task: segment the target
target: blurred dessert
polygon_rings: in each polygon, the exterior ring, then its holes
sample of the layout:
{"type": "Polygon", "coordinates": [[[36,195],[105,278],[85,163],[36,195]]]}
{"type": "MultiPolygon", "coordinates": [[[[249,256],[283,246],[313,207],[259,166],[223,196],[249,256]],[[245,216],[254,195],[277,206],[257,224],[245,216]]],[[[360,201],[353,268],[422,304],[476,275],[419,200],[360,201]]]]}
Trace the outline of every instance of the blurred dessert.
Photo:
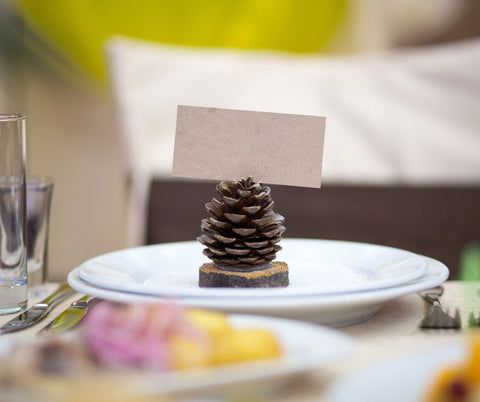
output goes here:
{"type": "Polygon", "coordinates": [[[87,316],[84,328],[84,337],[87,350],[93,358],[103,366],[116,367],[128,366],[133,367],[141,367],[163,371],[178,368],[207,365],[209,340],[203,331],[189,320],[184,309],[177,304],[147,305],[135,304],[131,305],[110,303],[104,302],[95,307],[87,316]],[[183,350],[189,350],[185,355],[180,352],[183,350]],[[182,347],[178,348],[179,343],[182,347]]]}
{"type": "Polygon", "coordinates": [[[203,253],[214,262],[201,265],[199,275],[199,286],[204,287],[283,287],[289,285],[288,270],[288,265],[283,262],[274,261],[276,254],[282,248],[278,244],[285,229],[283,225],[284,217],[273,211],[274,202],[270,195],[271,190],[268,186],[254,181],[250,176],[249,178],[233,182],[222,181],[216,186],[217,198],[206,204],[206,209],[210,216],[202,220],[201,229],[203,233],[197,240],[207,247],[203,253]]]}
{"type": "Polygon", "coordinates": [[[19,345],[0,359],[0,387],[3,392],[10,389],[23,392],[19,400],[52,401],[108,401],[113,400],[144,401],[137,394],[143,379],[142,374],[157,375],[164,373],[256,360],[277,358],[282,355],[281,347],[274,333],[260,328],[234,328],[225,314],[199,309],[188,309],[175,304],[137,304],[129,305],[103,301],[96,304],[85,318],[82,330],[64,337],[50,337],[19,345]]]}
{"type": "Polygon", "coordinates": [[[468,354],[465,360],[459,364],[445,367],[435,374],[432,382],[428,387],[426,396],[424,400],[428,402],[476,402],[480,401],[480,336],[471,339],[468,348],[468,354]]]}
{"type": "Polygon", "coordinates": [[[198,309],[188,309],[175,304],[153,305],[121,305],[103,302],[88,315],[84,330],[87,349],[94,359],[105,366],[113,366],[144,367],[159,370],[178,370],[250,360],[272,358],[280,356],[280,347],[274,335],[268,331],[256,329],[235,329],[229,322],[227,316],[221,313],[198,309]]]}

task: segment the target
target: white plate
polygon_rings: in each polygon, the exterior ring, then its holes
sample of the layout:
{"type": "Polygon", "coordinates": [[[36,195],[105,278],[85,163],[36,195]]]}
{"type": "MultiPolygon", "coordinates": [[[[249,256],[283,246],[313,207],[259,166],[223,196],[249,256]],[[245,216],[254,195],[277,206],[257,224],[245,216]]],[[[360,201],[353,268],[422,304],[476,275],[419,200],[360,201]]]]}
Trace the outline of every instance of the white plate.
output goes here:
{"type": "Polygon", "coordinates": [[[467,350],[464,344],[455,346],[445,347],[421,353],[414,354],[391,360],[364,370],[337,382],[327,392],[327,402],[349,402],[354,401],[387,402],[422,401],[429,383],[436,370],[447,364],[456,364],[466,357],[467,350]]]}
{"type": "Polygon", "coordinates": [[[314,295],[374,290],[397,285],[419,278],[425,272],[426,262],[422,257],[410,252],[394,248],[370,244],[340,241],[305,239],[283,239],[281,243],[283,248],[277,255],[277,259],[288,263],[289,269],[290,285],[284,288],[202,288],[198,286],[199,267],[209,260],[202,254],[203,246],[197,242],[184,242],[160,244],[117,251],[88,260],[79,267],[78,274],[81,279],[94,285],[115,290],[162,296],[199,297],[249,297],[295,296],[314,295]]]}
{"type": "Polygon", "coordinates": [[[283,358],[266,361],[238,364],[183,373],[173,373],[159,382],[159,376],[154,377],[150,384],[150,388],[143,390],[147,393],[154,394],[159,392],[210,388],[243,382],[257,382],[263,389],[268,382],[273,380],[282,381],[287,377],[329,365],[351,355],[353,351],[354,343],[350,338],[339,332],[320,326],[299,321],[276,318],[232,314],[230,318],[233,325],[239,328],[255,327],[267,329],[275,333],[284,352],[283,358]]]}
{"type": "MultiPolygon", "coordinates": [[[[193,306],[216,309],[231,313],[246,313],[276,316],[299,319],[331,326],[346,326],[368,319],[387,302],[401,296],[440,285],[448,278],[448,270],[446,266],[438,261],[427,257],[423,257],[427,263],[425,274],[421,277],[405,284],[379,290],[349,293],[290,297],[255,298],[203,297],[193,297],[175,298],[182,304],[193,306]]],[[[69,273],[68,282],[74,289],[81,293],[93,295],[102,298],[122,302],[159,302],[167,299],[146,294],[117,291],[96,286],[84,281],[78,276],[78,268],[69,273]]]]}
{"type": "MultiPolygon", "coordinates": [[[[354,344],[350,337],[331,329],[300,321],[250,315],[230,315],[229,320],[235,328],[262,328],[274,332],[282,348],[283,356],[279,358],[261,361],[227,365],[189,371],[161,373],[163,374],[144,372],[139,378],[135,377],[139,384],[135,388],[139,395],[153,395],[183,391],[194,391],[241,383],[260,382],[262,387],[270,386],[287,377],[329,365],[352,354],[354,344]]],[[[9,338],[1,338],[0,343],[0,355],[5,353],[13,347],[19,347],[9,338]]]]}

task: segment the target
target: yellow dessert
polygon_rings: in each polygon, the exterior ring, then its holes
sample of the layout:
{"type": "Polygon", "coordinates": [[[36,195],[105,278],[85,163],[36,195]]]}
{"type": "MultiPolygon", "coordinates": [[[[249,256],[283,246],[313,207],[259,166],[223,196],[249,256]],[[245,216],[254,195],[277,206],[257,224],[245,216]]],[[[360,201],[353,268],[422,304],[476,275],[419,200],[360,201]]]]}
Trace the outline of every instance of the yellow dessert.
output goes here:
{"type": "Polygon", "coordinates": [[[470,339],[468,356],[466,360],[457,365],[446,366],[437,373],[427,390],[425,401],[430,402],[476,402],[480,401],[480,336],[470,339]]]}
{"type": "Polygon", "coordinates": [[[198,309],[191,309],[187,313],[190,320],[200,328],[207,332],[211,340],[211,346],[209,360],[209,365],[223,364],[273,358],[281,356],[281,348],[274,334],[269,331],[257,328],[237,329],[231,326],[226,315],[221,313],[198,309]]]}

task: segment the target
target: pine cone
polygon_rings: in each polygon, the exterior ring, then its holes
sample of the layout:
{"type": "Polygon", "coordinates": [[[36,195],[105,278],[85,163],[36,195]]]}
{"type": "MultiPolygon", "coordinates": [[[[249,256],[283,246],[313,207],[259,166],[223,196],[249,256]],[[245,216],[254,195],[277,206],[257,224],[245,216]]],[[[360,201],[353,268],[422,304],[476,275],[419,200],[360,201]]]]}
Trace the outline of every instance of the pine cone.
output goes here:
{"type": "Polygon", "coordinates": [[[250,177],[241,181],[231,182],[221,181],[216,188],[219,200],[215,198],[205,205],[210,217],[202,220],[201,228],[203,233],[197,240],[208,248],[202,252],[218,265],[239,268],[247,268],[264,265],[275,259],[276,253],[282,248],[277,244],[286,228],[282,225],[285,218],[273,211],[274,202],[270,196],[270,187],[256,182],[250,177]]]}

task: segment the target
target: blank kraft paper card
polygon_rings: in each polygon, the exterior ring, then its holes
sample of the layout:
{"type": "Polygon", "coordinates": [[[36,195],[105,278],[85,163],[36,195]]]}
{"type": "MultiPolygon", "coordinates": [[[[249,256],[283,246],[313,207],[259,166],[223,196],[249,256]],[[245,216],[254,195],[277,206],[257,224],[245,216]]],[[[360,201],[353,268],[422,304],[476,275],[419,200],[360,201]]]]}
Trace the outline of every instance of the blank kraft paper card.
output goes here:
{"type": "Polygon", "coordinates": [[[325,128],[325,117],[290,114],[186,106],[178,105],[173,167],[173,176],[220,180],[237,180],[251,176],[256,181],[267,183],[320,188],[325,128]]]}

